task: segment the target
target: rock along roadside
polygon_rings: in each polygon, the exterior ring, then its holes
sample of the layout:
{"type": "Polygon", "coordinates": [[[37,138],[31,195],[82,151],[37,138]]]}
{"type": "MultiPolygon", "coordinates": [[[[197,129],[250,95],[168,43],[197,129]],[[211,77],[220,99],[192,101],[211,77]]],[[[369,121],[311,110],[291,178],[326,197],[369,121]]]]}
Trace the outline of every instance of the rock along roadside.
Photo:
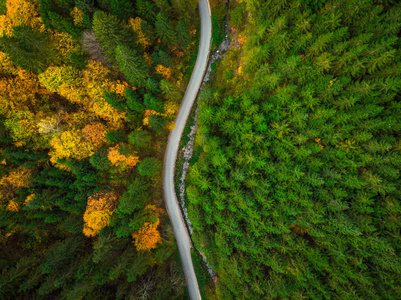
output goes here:
{"type": "Polygon", "coordinates": [[[211,33],[212,27],[210,6],[208,0],[199,0],[199,8],[201,28],[199,47],[196,62],[186,91],[178,113],[175,122],[176,127],[170,134],[164,159],[163,172],[163,180],[164,196],[168,213],[171,221],[178,247],[183,267],[189,294],[191,300],[201,299],[199,288],[192,261],[191,254],[191,241],[183,218],[175,191],[174,178],[175,165],[180,141],[182,135],[190,112],[199,90],[206,70],[211,42],[211,33]]]}

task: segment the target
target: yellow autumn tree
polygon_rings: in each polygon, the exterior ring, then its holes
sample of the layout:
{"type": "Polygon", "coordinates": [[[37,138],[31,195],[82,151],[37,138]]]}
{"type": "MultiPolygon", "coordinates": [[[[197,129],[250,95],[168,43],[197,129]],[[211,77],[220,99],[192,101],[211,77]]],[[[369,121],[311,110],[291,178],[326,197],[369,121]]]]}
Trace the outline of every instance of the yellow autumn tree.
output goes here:
{"type": "Polygon", "coordinates": [[[37,76],[34,74],[24,70],[20,70],[12,77],[5,77],[0,79],[0,114],[8,118],[15,113],[19,111],[27,111],[30,107],[34,107],[38,102],[39,97],[49,93],[41,86],[37,76]]]}
{"type": "Polygon", "coordinates": [[[92,113],[109,122],[108,127],[112,130],[117,130],[122,128],[124,119],[126,112],[119,111],[110,104],[105,101],[104,94],[107,92],[117,92],[121,95],[129,85],[123,82],[110,80],[111,71],[99,62],[90,60],[87,65],[85,70],[81,71],[70,66],[50,67],[38,77],[40,81],[49,91],[57,93],[72,102],[81,104],[88,113],[92,113]]]}
{"type": "MultiPolygon", "coordinates": [[[[129,84],[126,82],[122,82],[119,80],[115,81],[117,82],[112,82],[110,91],[115,93],[119,95],[120,96],[124,97],[125,95],[125,90],[129,88],[129,84]]],[[[136,90],[135,86],[134,88],[133,86],[133,90],[136,90]]]]}
{"type": "Polygon", "coordinates": [[[10,200],[8,205],[6,209],[9,211],[16,212],[20,211],[19,210],[19,206],[20,207],[19,203],[16,202],[12,200],[10,200]]]}
{"type": "Polygon", "coordinates": [[[38,130],[36,118],[32,112],[28,111],[17,111],[9,117],[4,123],[5,127],[9,130],[11,136],[14,141],[14,146],[20,147],[28,144],[32,145],[34,149],[44,148],[46,146],[38,130]]]}
{"type": "Polygon", "coordinates": [[[0,74],[5,75],[17,75],[19,70],[17,67],[7,55],[7,54],[1,51],[0,52],[0,74]]]}
{"type": "Polygon", "coordinates": [[[159,113],[153,110],[148,110],[150,109],[146,110],[145,110],[144,114],[143,125],[144,125],[148,126],[149,124],[149,116],[153,115],[168,116],[165,114],[159,113]]]}
{"type": "Polygon", "coordinates": [[[8,35],[9,37],[12,33],[12,26],[27,25],[40,30],[45,30],[44,25],[39,13],[39,2],[35,0],[31,1],[27,0],[6,0],[6,7],[7,11],[5,15],[0,15],[0,36],[8,35]]]}
{"type": "Polygon", "coordinates": [[[66,98],[70,101],[76,103],[81,103],[83,98],[85,98],[80,95],[83,93],[82,76],[81,72],[73,67],[64,65],[64,66],[51,67],[47,68],[45,72],[39,75],[38,78],[40,82],[49,92],[56,93],[66,98]]]}
{"type": "MultiPolygon", "coordinates": [[[[0,202],[4,204],[4,201],[9,201],[14,199],[16,195],[16,192],[18,189],[23,187],[28,188],[32,181],[30,178],[33,172],[32,169],[28,169],[19,167],[19,168],[13,170],[7,175],[3,177],[0,181],[0,202]]],[[[10,208],[15,205],[11,204],[10,208]]]]}
{"type": "Polygon", "coordinates": [[[92,111],[97,115],[109,122],[109,127],[114,130],[122,128],[123,124],[123,119],[127,113],[116,110],[111,104],[110,104],[105,101],[104,95],[106,92],[110,92],[114,90],[115,84],[109,79],[111,72],[108,68],[104,67],[100,62],[92,60],[88,62],[87,67],[83,72],[83,85],[85,86],[86,92],[90,99],[89,108],[92,111]]]}
{"type": "Polygon", "coordinates": [[[101,229],[109,225],[110,219],[118,204],[118,200],[119,198],[117,194],[113,192],[99,192],[89,197],[88,200],[86,210],[83,217],[84,221],[84,225],[83,232],[86,236],[90,237],[95,236],[99,233],[101,229]]]}
{"type": "Polygon", "coordinates": [[[140,17],[136,17],[135,19],[131,18],[129,19],[128,24],[137,35],[137,43],[141,44],[144,48],[146,48],[151,45],[151,42],[149,38],[144,34],[142,30],[141,23],[144,22],[140,17]]]}
{"type": "Polygon", "coordinates": [[[164,67],[163,65],[157,65],[155,69],[157,74],[159,74],[163,76],[163,78],[168,79],[171,77],[171,68],[164,67]]]}
{"type": "Polygon", "coordinates": [[[51,36],[53,43],[53,48],[56,53],[60,56],[61,60],[65,61],[71,54],[72,53],[83,53],[83,51],[78,41],[72,37],[72,35],[68,33],[64,32],[53,31],[51,36]]]}
{"type": "Polygon", "coordinates": [[[70,14],[73,19],[74,25],[78,26],[79,27],[84,26],[83,17],[83,11],[82,11],[76,7],[74,7],[70,14]]]}
{"type": "Polygon", "coordinates": [[[94,147],[83,135],[80,131],[75,129],[65,131],[60,134],[53,137],[50,142],[52,149],[49,153],[51,162],[56,163],[58,159],[63,159],[74,158],[79,160],[91,156],[94,152],[94,147]]]}
{"type": "Polygon", "coordinates": [[[111,72],[108,68],[104,67],[100,62],[92,60],[88,62],[87,67],[82,73],[83,77],[82,83],[85,90],[85,95],[88,95],[87,109],[105,120],[109,122],[109,129],[116,130],[122,128],[123,124],[123,120],[126,114],[127,113],[119,111],[110,104],[105,101],[104,94],[107,92],[111,92],[123,88],[119,85],[124,85],[124,83],[118,82],[113,82],[109,79],[111,72]]]}

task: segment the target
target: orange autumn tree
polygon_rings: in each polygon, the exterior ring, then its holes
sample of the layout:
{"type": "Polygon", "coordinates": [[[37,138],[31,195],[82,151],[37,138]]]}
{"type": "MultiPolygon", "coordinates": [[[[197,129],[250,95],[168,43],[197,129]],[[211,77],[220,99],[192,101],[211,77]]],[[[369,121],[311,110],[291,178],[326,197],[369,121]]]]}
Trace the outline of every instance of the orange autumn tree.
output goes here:
{"type": "Polygon", "coordinates": [[[158,244],[163,243],[159,232],[157,228],[160,222],[158,217],[164,210],[156,208],[154,205],[148,205],[147,205],[144,210],[156,217],[156,222],[153,223],[149,222],[145,222],[143,226],[138,230],[131,235],[134,240],[135,247],[139,251],[149,251],[152,249],[156,248],[158,244]]]}
{"type": "Polygon", "coordinates": [[[159,74],[163,76],[163,78],[168,79],[171,77],[171,68],[166,67],[162,65],[157,65],[155,69],[157,74],[159,74]]]}
{"type": "Polygon", "coordinates": [[[82,130],[83,135],[86,140],[93,145],[94,148],[97,149],[101,146],[107,141],[106,138],[106,128],[103,124],[99,123],[95,123],[97,124],[90,124],[85,126],[82,130]]]}
{"type": "Polygon", "coordinates": [[[118,150],[126,145],[125,143],[120,143],[113,147],[110,147],[108,153],[108,158],[112,165],[117,167],[121,170],[124,171],[133,167],[139,162],[139,157],[135,155],[138,153],[134,151],[132,154],[125,155],[120,153],[118,150]]]}
{"type": "Polygon", "coordinates": [[[84,225],[83,232],[86,236],[91,237],[95,236],[99,233],[101,229],[109,225],[110,219],[118,204],[119,196],[114,192],[104,192],[104,191],[95,194],[89,197],[88,200],[86,210],[83,217],[84,221],[84,225]]]}

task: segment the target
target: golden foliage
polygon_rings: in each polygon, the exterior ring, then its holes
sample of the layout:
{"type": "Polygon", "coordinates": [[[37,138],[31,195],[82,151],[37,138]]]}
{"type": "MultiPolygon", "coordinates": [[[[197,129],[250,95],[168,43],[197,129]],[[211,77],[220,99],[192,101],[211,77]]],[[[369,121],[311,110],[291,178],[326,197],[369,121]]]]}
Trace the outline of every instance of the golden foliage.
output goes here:
{"type": "Polygon", "coordinates": [[[106,129],[104,125],[100,123],[96,123],[96,124],[91,125],[86,125],[82,130],[83,135],[86,140],[94,146],[94,148],[97,148],[106,142],[106,129]]]}
{"type": "Polygon", "coordinates": [[[176,101],[171,101],[169,100],[164,103],[164,108],[167,116],[168,115],[173,115],[178,111],[179,107],[178,103],[174,102],[176,101]]]}
{"type": "Polygon", "coordinates": [[[171,122],[168,122],[166,127],[170,132],[174,130],[176,127],[176,125],[174,121],[169,121],[171,122]]]}
{"type": "Polygon", "coordinates": [[[12,22],[9,17],[8,17],[5,15],[0,15],[0,37],[3,36],[11,36],[13,31],[12,30],[12,22]]]}
{"type": "Polygon", "coordinates": [[[160,221],[158,219],[156,223],[145,222],[145,224],[137,231],[132,234],[132,238],[134,239],[134,243],[138,251],[148,251],[157,247],[157,244],[162,243],[162,240],[159,231],[157,231],[157,227],[158,227],[160,221]]]}
{"type": "Polygon", "coordinates": [[[104,67],[101,63],[96,61],[90,60],[87,65],[87,68],[83,72],[83,84],[86,90],[86,94],[90,97],[89,110],[93,111],[97,115],[109,122],[112,129],[118,129],[122,127],[123,123],[122,119],[124,118],[126,114],[125,112],[121,112],[116,109],[110,104],[106,102],[103,96],[105,92],[113,91],[113,83],[108,78],[111,72],[108,68],[104,67]]]}
{"type": "Polygon", "coordinates": [[[7,10],[6,15],[0,15],[0,36],[7,35],[12,35],[12,26],[27,25],[41,30],[45,30],[43,22],[40,16],[38,8],[39,4],[38,1],[16,0],[7,0],[6,5],[7,10]]]}
{"type": "Polygon", "coordinates": [[[40,136],[36,124],[36,120],[34,115],[29,111],[17,111],[4,122],[4,124],[11,134],[11,136],[15,142],[14,144],[18,147],[23,146],[29,143],[36,149],[42,147],[41,142],[40,136]]]}
{"type": "Polygon", "coordinates": [[[107,92],[115,91],[121,94],[129,84],[118,81],[114,82],[109,79],[111,72],[108,68],[104,67],[100,62],[90,60],[87,65],[86,69],[82,72],[70,66],[50,67],[38,77],[40,81],[49,91],[57,93],[72,102],[81,104],[87,113],[93,113],[98,116],[109,122],[108,127],[113,130],[121,129],[126,112],[119,111],[110,104],[106,102],[103,95],[107,92]]]}
{"type": "Polygon", "coordinates": [[[3,177],[0,181],[0,187],[7,186],[12,186],[17,189],[18,188],[24,187],[28,188],[30,184],[32,181],[30,178],[33,172],[31,169],[23,168],[19,167],[19,168],[12,171],[11,171],[9,175],[3,177]]]}
{"type": "Polygon", "coordinates": [[[36,75],[24,70],[19,70],[15,77],[7,78],[0,78],[0,114],[8,118],[12,115],[19,111],[25,111],[29,110],[29,107],[34,107],[38,102],[38,97],[47,94],[47,92],[40,84],[36,75]]]}
{"type": "Polygon", "coordinates": [[[240,45],[245,44],[247,40],[249,38],[244,35],[245,34],[240,33],[242,34],[239,34],[238,41],[240,45]]]}
{"type": "Polygon", "coordinates": [[[168,68],[162,65],[157,65],[155,69],[157,74],[160,74],[164,77],[162,78],[169,79],[171,76],[171,68],[168,68]]]}
{"type": "Polygon", "coordinates": [[[84,226],[83,231],[84,235],[89,237],[96,236],[101,230],[103,228],[109,225],[112,212],[106,211],[94,211],[89,214],[85,213],[84,218],[85,225],[84,226]]]}
{"type": "Polygon", "coordinates": [[[52,138],[50,142],[52,149],[49,153],[51,162],[56,163],[58,159],[69,158],[74,158],[79,160],[90,156],[94,153],[93,151],[94,147],[90,142],[83,137],[82,133],[77,130],[72,129],[72,130],[65,131],[59,135],[52,138]]]}
{"type": "MultiPolygon", "coordinates": [[[[123,97],[125,96],[125,91],[128,87],[129,89],[129,84],[126,82],[122,82],[119,80],[116,81],[118,82],[112,82],[111,85],[111,91],[123,97]]],[[[133,90],[137,89],[134,86],[133,90]]]]}
{"type": "Polygon", "coordinates": [[[83,217],[84,221],[84,226],[83,233],[89,237],[97,235],[101,229],[109,225],[110,219],[118,204],[118,200],[119,198],[117,194],[113,192],[99,192],[89,197],[88,200],[86,210],[83,217]]]}
{"type": "Polygon", "coordinates": [[[9,211],[16,212],[20,211],[19,210],[19,203],[16,202],[12,200],[10,200],[8,205],[6,209],[9,211]]]}
{"type": "Polygon", "coordinates": [[[79,9],[76,7],[74,7],[70,14],[73,19],[74,25],[80,27],[84,25],[83,20],[83,12],[79,9]]]}
{"type": "Polygon", "coordinates": [[[24,205],[28,204],[30,201],[34,199],[35,195],[36,194],[31,194],[29,195],[28,195],[24,202],[24,205]]]}
{"type": "Polygon", "coordinates": [[[149,64],[150,65],[154,64],[153,63],[151,55],[149,53],[145,52],[144,54],[143,52],[143,57],[149,64]]]}
{"type": "Polygon", "coordinates": [[[82,98],[80,94],[80,90],[82,90],[82,76],[79,70],[76,69],[71,66],[58,66],[56,67],[50,67],[43,73],[38,76],[40,82],[49,92],[56,93],[66,98],[70,101],[76,103],[82,102],[82,98]]]}
{"type": "Polygon", "coordinates": [[[15,197],[15,193],[18,189],[23,187],[28,188],[32,181],[30,178],[33,172],[31,169],[29,169],[19,167],[19,168],[15,169],[5,176],[0,180],[0,200],[12,199],[15,197]]]}
{"type": "Polygon", "coordinates": [[[114,147],[110,147],[108,153],[108,158],[114,167],[115,166],[119,167],[123,170],[129,169],[135,166],[139,161],[139,157],[135,155],[138,153],[134,152],[134,153],[127,156],[123,154],[119,153],[119,149],[125,144],[121,143],[114,147]]]}
{"type": "Polygon", "coordinates": [[[1,74],[10,75],[17,75],[19,70],[18,69],[16,66],[7,55],[7,54],[1,51],[0,52],[0,72],[1,74]]]}
{"type": "Polygon", "coordinates": [[[149,124],[149,116],[154,115],[166,116],[166,114],[159,113],[153,110],[148,110],[150,109],[146,110],[145,110],[144,114],[143,125],[144,125],[148,126],[149,124]]]}
{"type": "Polygon", "coordinates": [[[137,43],[141,44],[144,48],[146,48],[151,45],[151,42],[149,38],[143,32],[141,27],[141,23],[144,22],[140,17],[136,17],[135,19],[131,18],[129,19],[128,24],[137,35],[137,43]]]}
{"type": "Polygon", "coordinates": [[[320,138],[316,138],[315,140],[316,144],[317,142],[318,144],[322,150],[323,148],[324,150],[324,147],[321,142],[321,139],[320,138]]]}
{"type": "Polygon", "coordinates": [[[75,52],[79,52],[81,49],[79,42],[75,39],[73,38],[71,34],[65,32],[61,32],[53,31],[52,34],[52,40],[54,41],[53,46],[53,48],[58,55],[59,53],[62,57],[66,57],[75,52]]]}

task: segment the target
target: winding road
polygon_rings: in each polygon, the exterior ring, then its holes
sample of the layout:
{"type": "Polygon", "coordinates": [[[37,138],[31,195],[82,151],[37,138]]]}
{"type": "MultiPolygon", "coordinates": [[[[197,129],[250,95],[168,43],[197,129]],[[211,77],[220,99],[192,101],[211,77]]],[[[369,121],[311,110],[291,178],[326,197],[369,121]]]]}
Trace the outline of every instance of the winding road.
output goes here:
{"type": "Polygon", "coordinates": [[[176,161],[180,140],[184,130],[188,117],[201,85],[207,66],[208,58],[211,42],[211,31],[212,27],[210,6],[208,0],[198,0],[201,26],[199,48],[195,65],[185,94],[175,121],[176,127],[170,134],[164,159],[163,172],[163,180],[164,196],[168,213],[171,221],[175,237],[177,242],[187,284],[190,300],[201,299],[199,288],[192,261],[191,254],[191,250],[192,244],[182,215],[177,197],[175,192],[174,175],[176,161]]]}

